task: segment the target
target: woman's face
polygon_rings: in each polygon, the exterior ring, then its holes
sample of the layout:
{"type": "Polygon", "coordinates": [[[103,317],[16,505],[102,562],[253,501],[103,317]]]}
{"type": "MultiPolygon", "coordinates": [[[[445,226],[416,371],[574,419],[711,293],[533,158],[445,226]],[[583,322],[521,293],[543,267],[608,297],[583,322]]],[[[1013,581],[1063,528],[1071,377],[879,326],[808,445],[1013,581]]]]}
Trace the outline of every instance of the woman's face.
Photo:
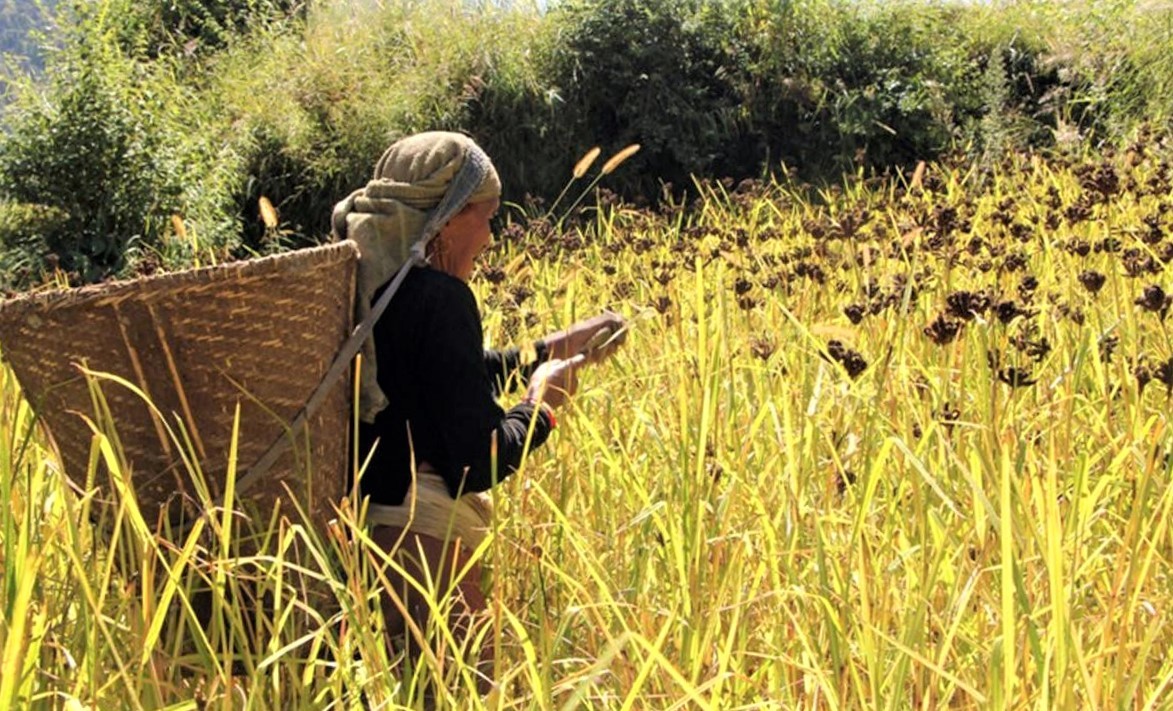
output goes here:
{"type": "Polygon", "coordinates": [[[433,267],[450,275],[467,282],[471,276],[478,256],[491,242],[490,221],[499,208],[500,200],[496,198],[467,205],[443,227],[433,241],[431,253],[433,267]]]}

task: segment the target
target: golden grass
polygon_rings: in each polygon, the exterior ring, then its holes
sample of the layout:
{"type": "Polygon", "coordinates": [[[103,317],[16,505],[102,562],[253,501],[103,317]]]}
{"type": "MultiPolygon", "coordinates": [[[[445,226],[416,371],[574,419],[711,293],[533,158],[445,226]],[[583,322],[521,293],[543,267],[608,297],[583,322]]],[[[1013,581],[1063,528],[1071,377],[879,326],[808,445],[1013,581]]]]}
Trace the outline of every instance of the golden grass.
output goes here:
{"type": "Polygon", "coordinates": [[[622,149],[606,161],[600,171],[600,175],[607,175],[615,170],[625,161],[640,150],[640,144],[631,144],[622,149]]]}
{"type": "Polygon", "coordinates": [[[574,179],[579,179],[583,177],[601,153],[601,147],[595,146],[584,154],[574,166],[572,173],[574,179]]]}
{"type": "MultiPolygon", "coordinates": [[[[626,344],[612,360],[583,374],[582,389],[550,442],[495,492],[499,527],[483,555],[491,570],[492,625],[501,633],[497,693],[475,698],[468,667],[439,660],[408,669],[381,648],[373,554],[347,508],[335,533],[321,536],[291,523],[275,526],[272,547],[246,559],[232,552],[225,517],[206,520],[216,544],[161,546],[137,524],[124,529],[178,601],[194,583],[244,569],[262,578],[276,597],[275,637],[234,673],[226,658],[240,624],[224,596],[197,652],[185,652],[156,634],[155,620],[175,603],[116,573],[108,547],[93,544],[85,522],[86,499],[67,489],[40,437],[25,438],[32,418],[7,371],[0,372],[0,570],[1,706],[223,708],[420,708],[429,687],[442,708],[546,709],[945,708],[1168,708],[1173,698],[1173,630],[1170,626],[1173,486],[1167,380],[1173,380],[1173,348],[1159,307],[1144,288],[1170,285],[1163,261],[1173,216],[1168,169],[1151,147],[1131,156],[1066,164],[1024,155],[988,174],[933,164],[917,171],[914,187],[901,181],[853,182],[814,201],[790,186],[701,184],[702,198],[688,213],[655,215],[620,205],[601,210],[585,231],[500,242],[487,259],[529,280],[476,281],[490,343],[521,342],[611,306],[633,320],[626,344]],[[283,572],[294,539],[313,552],[299,565],[330,588],[338,609],[304,609],[283,572]],[[939,316],[958,327],[950,341],[930,328],[939,316]],[[1096,294],[1084,286],[1088,270],[1105,276],[1096,294]]],[[[109,443],[98,436],[94,455],[118,465],[109,443]]]]}

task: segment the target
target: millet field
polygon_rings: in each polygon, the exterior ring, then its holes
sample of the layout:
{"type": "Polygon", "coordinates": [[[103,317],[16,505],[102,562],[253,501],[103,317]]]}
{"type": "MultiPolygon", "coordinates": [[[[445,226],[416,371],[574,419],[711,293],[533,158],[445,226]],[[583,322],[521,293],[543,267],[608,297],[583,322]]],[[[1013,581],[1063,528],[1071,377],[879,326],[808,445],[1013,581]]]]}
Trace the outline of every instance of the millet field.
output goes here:
{"type": "MultiPolygon", "coordinates": [[[[70,483],[9,368],[0,369],[0,707],[86,709],[822,709],[1173,709],[1173,434],[1173,346],[1167,316],[1173,301],[1173,145],[1166,115],[1138,123],[1101,142],[997,143],[991,113],[968,148],[880,168],[858,160],[835,180],[809,180],[787,164],[758,176],[696,177],[681,192],[666,186],[657,200],[605,188],[629,170],[648,170],[649,144],[606,175],[568,151],[554,174],[580,177],[555,207],[558,182],[543,196],[516,199],[472,279],[490,347],[522,344],[607,308],[625,315],[631,327],[616,357],[588,370],[550,440],[494,491],[495,532],[481,549],[493,631],[465,642],[445,629],[418,665],[389,654],[381,631],[379,554],[361,523],[358,501],[341,502],[334,527],[316,531],[295,517],[274,521],[260,550],[241,552],[232,542],[233,515],[215,510],[179,540],[167,540],[135,503],[117,443],[95,413],[91,470],[109,470],[120,495],[109,537],[93,532],[95,490],[70,483]],[[496,690],[480,696],[463,645],[495,644],[496,690]],[[232,603],[243,578],[266,595],[259,622],[232,603]],[[211,612],[196,615],[191,590],[212,587],[211,612]],[[130,551],[141,568],[129,576],[117,559],[130,551]]],[[[199,240],[214,230],[169,217],[175,195],[164,190],[161,212],[151,213],[158,247],[131,239],[130,257],[101,270],[95,252],[76,262],[8,245],[24,275],[59,284],[147,273],[181,258],[203,264],[249,255],[199,240]]],[[[274,201],[310,208],[346,171],[284,196],[271,191],[292,173],[266,173],[253,162],[274,201]]],[[[254,247],[263,252],[309,240],[302,228],[265,215],[254,247]]],[[[220,71],[239,71],[241,43],[211,63],[220,71]]],[[[260,187],[231,192],[252,210],[260,187]]],[[[615,151],[641,137],[619,131],[615,151]]]]}

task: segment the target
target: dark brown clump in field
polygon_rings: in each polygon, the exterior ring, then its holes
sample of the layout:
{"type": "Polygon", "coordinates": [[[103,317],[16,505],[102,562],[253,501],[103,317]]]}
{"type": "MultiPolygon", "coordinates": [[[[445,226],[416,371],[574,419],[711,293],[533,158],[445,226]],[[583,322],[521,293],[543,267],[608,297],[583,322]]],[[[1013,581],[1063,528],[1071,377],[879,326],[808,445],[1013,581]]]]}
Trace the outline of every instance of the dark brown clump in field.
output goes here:
{"type": "Polygon", "coordinates": [[[1036,383],[1037,379],[1033,378],[1032,374],[1028,369],[1010,366],[1001,368],[997,372],[997,376],[1000,381],[1014,388],[1027,387],[1036,383]]]}
{"type": "Polygon", "coordinates": [[[1093,294],[1098,293],[1104,285],[1106,280],[1105,276],[1100,272],[1093,270],[1085,270],[1078,275],[1078,279],[1081,285],[1088,291],[1093,294]]]}
{"type": "Polygon", "coordinates": [[[1008,324],[1018,317],[1023,317],[1030,318],[1037,314],[1035,311],[1022,308],[1014,300],[1006,300],[998,303],[994,308],[994,312],[1001,323],[1008,324]]]}
{"type": "Polygon", "coordinates": [[[1035,276],[1028,274],[1021,281],[1017,289],[1020,299],[1027,303],[1031,302],[1033,296],[1039,285],[1039,281],[1035,276]]]}
{"type": "Polygon", "coordinates": [[[934,418],[942,424],[947,433],[951,433],[954,426],[961,420],[961,414],[959,409],[955,407],[950,403],[946,402],[938,410],[933,413],[934,418]]]}
{"type": "Polygon", "coordinates": [[[1091,206],[1082,197],[1079,201],[1069,206],[1065,211],[1064,215],[1070,225],[1075,225],[1088,219],[1091,215],[1091,206]]]}
{"type": "Polygon", "coordinates": [[[935,227],[938,234],[942,236],[946,236],[950,234],[958,227],[959,217],[957,209],[952,206],[945,205],[934,208],[933,221],[935,227]]]}
{"type": "Polygon", "coordinates": [[[988,365],[995,373],[997,379],[1013,388],[1028,387],[1038,382],[1029,369],[1012,366],[1003,367],[998,353],[988,351],[987,356],[988,365]]]}
{"type": "Polygon", "coordinates": [[[1160,259],[1163,264],[1168,264],[1173,262],[1173,242],[1168,242],[1160,245],[1160,259]]]}
{"type": "Polygon", "coordinates": [[[795,276],[808,278],[818,284],[822,285],[826,283],[826,275],[824,270],[819,265],[809,262],[804,261],[797,264],[795,268],[795,276]]]}
{"type": "Polygon", "coordinates": [[[1029,225],[1023,223],[1015,222],[1009,226],[1010,233],[1017,241],[1025,243],[1030,241],[1034,238],[1033,228],[1029,225]]]}
{"type": "Polygon", "coordinates": [[[845,370],[850,378],[855,379],[867,369],[868,363],[859,352],[849,348],[837,340],[830,340],[827,344],[827,353],[832,360],[840,364],[845,370]]]}
{"type": "Polygon", "coordinates": [[[1151,245],[1160,243],[1164,238],[1164,230],[1162,224],[1162,216],[1159,214],[1151,214],[1144,217],[1142,221],[1148,230],[1141,236],[1142,241],[1151,245]]]}
{"type": "Polygon", "coordinates": [[[962,322],[956,319],[951,318],[945,314],[939,314],[937,318],[924,329],[924,334],[931,340],[938,345],[945,345],[952,342],[957,336],[961,329],[962,322]]]}
{"type": "Polygon", "coordinates": [[[483,266],[481,276],[491,284],[496,285],[501,283],[505,280],[507,275],[502,268],[495,266],[483,266]]]}
{"type": "Polygon", "coordinates": [[[1159,364],[1153,373],[1155,378],[1166,386],[1167,394],[1173,394],[1173,357],[1159,364]]]}
{"type": "Polygon", "coordinates": [[[1138,392],[1142,393],[1147,385],[1153,378],[1153,373],[1145,361],[1143,354],[1135,364],[1132,371],[1137,382],[1138,392]]]}
{"type": "Polygon", "coordinates": [[[1109,198],[1118,193],[1120,189],[1120,180],[1114,165],[1106,160],[1097,165],[1086,164],[1077,167],[1074,172],[1080,179],[1081,186],[1084,190],[1094,194],[1094,198],[1102,202],[1107,202],[1109,198]]]}
{"type": "Polygon", "coordinates": [[[960,410],[947,401],[933,415],[940,421],[947,424],[952,424],[960,421],[960,410]]]}
{"type": "Polygon", "coordinates": [[[768,360],[776,349],[776,345],[772,338],[764,335],[760,335],[752,338],[750,342],[750,348],[753,355],[762,360],[768,360]]]}
{"type": "Polygon", "coordinates": [[[857,480],[857,475],[852,469],[840,468],[834,473],[833,478],[837,493],[841,495],[846,493],[848,486],[854,484],[857,480]]]}
{"type": "Polygon", "coordinates": [[[1121,256],[1121,261],[1127,276],[1134,278],[1150,274],[1159,274],[1163,269],[1162,263],[1146,252],[1138,248],[1128,248],[1121,256]]]}
{"type": "Polygon", "coordinates": [[[1003,260],[1002,269],[1008,272],[1016,272],[1026,268],[1028,264],[1028,260],[1026,256],[1020,252],[1015,252],[1010,254],[1003,260]]]}
{"type": "Polygon", "coordinates": [[[739,308],[746,311],[750,311],[757,307],[759,301],[749,293],[754,289],[754,283],[745,277],[739,277],[734,284],[734,290],[739,308]]]}
{"type": "Polygon", "coordinates": [[[1070,305],[1066,303],[1059,303],[1056,308],[1059,314],[1080,326],[1084,325],[1085,319],[1085,315],[1082,309],[1070,305]]]}
{"type": "Polygon", "coordinates": [[[517,284],[509,288],[509,291],[515,304],[520,306],[534,294],[533,290],[526,286],[521,284],[517,284]]]}
{"type": "Polygon", "coordinates": [[[992,301],[989,295],[984,292],[957,291],[947,296],[946,301],[948,314],[959,319],[970,320],[990,309],[992,301]]]}
{"type": "Polygon", "coordinates": [[[1163,321],[1173,300],[1160,286],[1155,284],[1146,287],[1141,295],[1133,302],[1147,311],[1159,314],[1163,321]]]}
{"type": "Polygon", "coordinates": [[[1024,353],[1034,361],[1039,362],[1045,358],[1051,351],[1052,347],[1048,340],[1044,337],[1032,338],[1034,334],[1029,332],[1023,332],[1011,340],[1011,344],[1018,350],[1024,353]]]}
{"type": "Polygon", "coordinates": [[[769,274],[761,279],[760,284],[762,288],[770,292],[780,285],[785,286],[780,275],[776,274],[769,274]]]}
{"type": "Polygon", "coordinates": [[[1122,248],[1122,244],[1121,240],[1113,236],[1109,236],[1095,243],[1093,250],[1097,253],[1118,253],[1122,248]]]}
{"type": "Polygon", "coordinates": [[[1112,335],[1103,335],[1098,342],[1098,346],[1101,359],[1104,363],[1109,363],[1115,351],[1119,344],[1119,340],[1118,336],[1112,335]]]}
{"type": "Polygon", "coordinates": [[[822,224],[816,220],[808,218],[803,221],[802,227],[813,239],[817,240],[822,238],[826,235],[826,231],[822,224]]]}

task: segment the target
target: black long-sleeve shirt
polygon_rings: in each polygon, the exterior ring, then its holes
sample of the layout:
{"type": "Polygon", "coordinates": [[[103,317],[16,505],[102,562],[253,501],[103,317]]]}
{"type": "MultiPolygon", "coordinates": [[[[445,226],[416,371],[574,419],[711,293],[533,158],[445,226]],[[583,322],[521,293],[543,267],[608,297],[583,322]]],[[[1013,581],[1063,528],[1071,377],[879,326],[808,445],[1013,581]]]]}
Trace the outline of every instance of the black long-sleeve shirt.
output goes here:
{"type": "Polygon", "coordinates": [[[534,344],[538,360],[522,364],[518,350],[485,351],[482,326],[474,295],[465,282],[429,267],[413,268],[375,326],[373,334],[378,362],[378,381],[390,404],[372,422],[359,424],[359,465],[370,455],[361,483],[362,492],[378,504],[399,505],[404,501],[411,478],[411,461],[429,463],[444,479],[451,494],[484,491],[517,469],[533,421],[532,448],[545,442],[553,424],[547,415],[526,402],[504,411],[495,398],[528,378],[535,366],[549,355],[543,343],[534,344]],[[494,474],[491,448],[496,437],[496,470],[494,474]]]}

